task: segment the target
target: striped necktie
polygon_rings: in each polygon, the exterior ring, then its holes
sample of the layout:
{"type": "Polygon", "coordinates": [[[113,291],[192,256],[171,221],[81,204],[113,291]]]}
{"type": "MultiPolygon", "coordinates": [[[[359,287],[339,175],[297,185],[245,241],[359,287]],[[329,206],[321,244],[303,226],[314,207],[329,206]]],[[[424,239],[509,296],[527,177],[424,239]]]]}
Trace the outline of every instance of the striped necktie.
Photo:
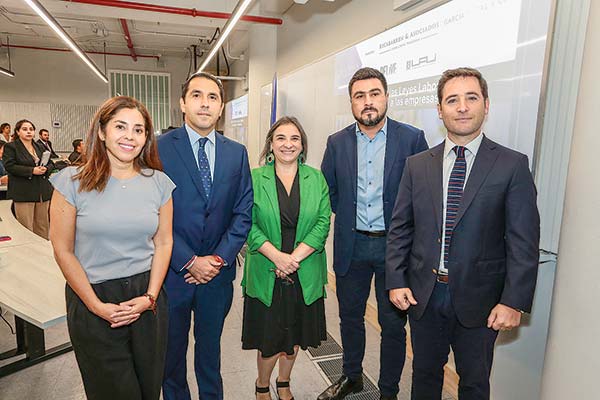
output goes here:
{"type": "Polygon", "coordinates": [[[446,212],[444,251],[444,266],[447,268],[450,244],[458,212],[462,197],[466,173],[465,146],[455,146],[452,150],[456,153],[456,157],[453,168],[451,172],[448,184],[446,212]]]}
{"type": "Polygon", "coordinates": [[[205,149],[206,142],[208,141],[208,138],[200,138],[198,141],[199,145],[198,152],[198,162],[200,174],[201,182],[203,187],[206,201],[208,200],[211,191],[212,183],[211,175],[210,166],[205,149]]]}

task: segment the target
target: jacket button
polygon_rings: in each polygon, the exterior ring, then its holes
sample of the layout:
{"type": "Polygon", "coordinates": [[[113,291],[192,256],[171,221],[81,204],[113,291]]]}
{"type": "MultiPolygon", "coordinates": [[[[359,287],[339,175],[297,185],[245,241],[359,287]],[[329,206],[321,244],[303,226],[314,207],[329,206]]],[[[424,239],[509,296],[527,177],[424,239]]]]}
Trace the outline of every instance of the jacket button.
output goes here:
{"type": "Polygon", "coordinates": [[[441,239],[439,237],[437,240],[438,243],[441,243],[441,239]]]}

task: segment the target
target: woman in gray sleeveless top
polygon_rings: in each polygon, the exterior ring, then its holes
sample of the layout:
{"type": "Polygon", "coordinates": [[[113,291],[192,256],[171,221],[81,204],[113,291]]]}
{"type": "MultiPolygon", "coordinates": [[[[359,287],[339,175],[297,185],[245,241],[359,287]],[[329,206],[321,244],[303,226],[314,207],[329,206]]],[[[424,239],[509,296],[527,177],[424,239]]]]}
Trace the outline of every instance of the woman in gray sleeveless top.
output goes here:
{"type": "Polygon", "coordinates": [[[95,115],[86,142],[87,146],[82,165],[65,168],[51,180],[55,188],[50,210],[50,235],[56,259],[66,279],[67,322],[71,339],[88,399],[159,399],[166,350],[167,306],[162,287],[169,263],[172,247],[172,206],[171,193],[176,186],[161,170],[150,117],[144,105],[132,98],[121,96],[107,100],[95,115]]]}

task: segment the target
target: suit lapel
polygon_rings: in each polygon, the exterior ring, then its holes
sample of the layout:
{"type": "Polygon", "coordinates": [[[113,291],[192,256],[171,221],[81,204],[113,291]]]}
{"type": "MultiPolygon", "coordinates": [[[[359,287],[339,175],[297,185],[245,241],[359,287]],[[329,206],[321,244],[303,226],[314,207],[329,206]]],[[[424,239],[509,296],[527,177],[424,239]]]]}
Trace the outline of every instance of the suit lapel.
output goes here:
{"type": "MultiPolygon", "coordinates": [[[[312,189],[314,192],[314,187],[311,187],[310,176],[305,165],[299,165],[298,177],[299,181],[300,201],[299,213],[296,231],[296,240],[298,240],[306,235],[304,223],[305,218],[308,207],[311,199],[310,194],[312,189]]],[[[319,207],[313,203],[309,205],[315,207],[319,207]]]]}
{"type": "Polygon", "coordinates": [[[213,183],[209,199],[209,203],[212,208],[213,204],[219,197],[216,193],[222,185],[220,183],[225,181],[226,171],[227,166],[226,161],[228,159],[226,155],[227,151],[227,139],[222,135],[215,132],[215,154],[213,179],[213,183]]]}
{"type": "Polygon", "coordinates": [[[183,161],[183,163],[199,193],[202,195],[202,199],[205,199],[201,180],[197,165],[185,127],[182,127],[173,133],[173,137],[175,140],[173,142],[175,149],[183,161]]]}
{"type": "Polygon", "coordinates": [[[281,224],[280,219],[280,213],[275,180],[275,175],[274,166],[269,166],[264,168],[262,176],[261,185],[262,186],[261,190],[263,190],[270,204],[270,208],[272,211],[276,221],[276,225],[280,231],[281,224]]]}
{"type": "Polygon", "coordinates": [[[356,127],[356,124],[353,124],[347,128],[346,133],[346,138],[345,142],[346,152],[348,159],[349,172],[348,176],[351,177],[352,182],[353,194],[353,198],[356,199],[357,197],[357,157],[358,159],[357,150],[357,140],[355,131],[356,127]]]}
{"type": "Polygon", "coordinates": [[[427,177],[431,193],[431,197],[434,210],[435,219],[439,233],[441,233],[443,217],[442,215],[443,209],[443,172],[444,142],[429,151],[430,160],[427,164],[427,177]]]}
{"type": "Polygon", "coordinates": [[[461,202],[455,222],[456,227],[470,205],[485,179],[491,170],[498,156],[498,152],[495,151],[496,145],[484,136],[481,144],[478,150],[466,184],[461,202]]]}
{"type": "Polygon", "coordinates": [[[391,119],[388,119],[388,123],[386,135],[385,157],[384,164],[384,171],[383,192],[386,193],[389,177],[392,171],[392,167],[396,159],[399,147],[400,137],[399,133],[397,131],[396,126],[391,119]]]}

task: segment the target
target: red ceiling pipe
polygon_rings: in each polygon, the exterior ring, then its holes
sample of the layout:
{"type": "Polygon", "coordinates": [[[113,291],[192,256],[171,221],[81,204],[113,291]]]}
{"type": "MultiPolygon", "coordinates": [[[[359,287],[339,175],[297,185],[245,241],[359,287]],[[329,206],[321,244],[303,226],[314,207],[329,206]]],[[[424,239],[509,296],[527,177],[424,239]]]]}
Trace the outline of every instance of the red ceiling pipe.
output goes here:
{"type": "MultiPolygon", "coordinates": [[[[146,11],[190,16],[195,17],[199,17],[225,19],[229,19],[232,15],[229,13],[202,11],[194,9],[158,5],[142,3],[117,0],[64,0],[69,2],[95,5],[113,7],[132,9],[146,11]]],[[[252,22],[276,25],[282,25],[282,19],[276,18],[253,16],[247,15],[249,16],[242,16],[241,20],[252,22]]]]}
{"type": "Polygon", "coordinates": [[[119,19],[120,22],[122,27],[127,46],[130,52],[130,54],[134,62],[137,62],[137,56],[131,39],[130,34],[127,23],[128,22],[124,19],[119,19]]]}
{"type": "MultiPolygon", "coordinates": [[[[13,48],[17,48],[37,50],[51,51],[64,52],[71,52],[71,49],[53,48],[34,46],[19,45],[15,45],[11,44],[10,47],[13,48]]],[[[122,53],[107,52],[95,51],[86,51],[86,53],[91,54],[107,55],[116,56],[121,56],[130,57],[130,54],[122,53]]],[[[136,57],[143,58],[154,58],[159,61],[160,57],[156,55],[137,55],[136,53],[136,57]]],[[[1,43],[0,43],[0,47],[8,47],[1,43]]]]}

